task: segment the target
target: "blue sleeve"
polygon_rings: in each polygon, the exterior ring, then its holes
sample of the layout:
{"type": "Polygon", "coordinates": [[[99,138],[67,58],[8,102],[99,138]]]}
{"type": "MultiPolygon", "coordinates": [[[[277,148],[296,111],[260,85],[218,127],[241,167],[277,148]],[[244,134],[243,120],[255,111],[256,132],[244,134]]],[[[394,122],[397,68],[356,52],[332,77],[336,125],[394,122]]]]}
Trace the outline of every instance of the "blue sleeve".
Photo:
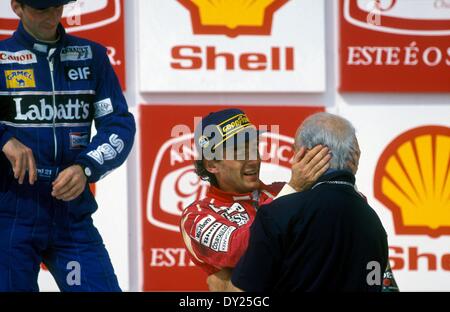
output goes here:
{"type": "MultiPolygon", "coordinates": [[[[9,131],[5,125],[0,123],[0,152],[1,152],[4,146],[13,136],[13,134],[9,131]]],[[[4,119],[0,118],[0,121],[4,119]]]]}
{"type": "MultiPolygon", "coordinates": [[[[5,121],[6,117],[3,113],[3,111],[0,107],[0,153],[2,152],[4,145],[15,135],[10,131],[8,130],[7,126],[1,123],[1,121],[5,121]]],[[[4,51],[9,49],[5,43],[7,41],[0,41],[0,50],[4,51]]],[[[3,71],[0,71],[3,76],[3,71]]],[[[6,90],[2,90],[0,91],[4,91],[6,90]]],[[[2,104],[1,102],[0,105],[2,104]]]]}
{"type": "Polygon", "coordinates": [[[279,260],[281,253],[281,247],[279,241],[281,233],[278,229],[272,217],[267,212],[268,209],[275,209],[275,201],[270,204],[265,206],[259,210],[253,223],[250,230],[250,236],[248,248],[246,252],[242,257],[233,271],[232,278],[232,283],[237,287],[245,291],[254,292],[269,292],[273,290],[274,280],[278,274],[279,260]]]}
{"type": "Polygon", "coordinates": [[[96,99],[94,105],[95,111],[94,115],[95,125],[97,132],[86,149],[80,154],[75,162],[89,168],[92,174],[88,177],[88,182],[92,183],[97,181],[124,163],[132,147],[136,130],[135,121],[133,116],[128,110],[127,104],[122,92],[121,87],[104,49],[103,55],[99,57],[100,62],[96,72],[98,76],[98,82],[96,92],[96,99]]]}

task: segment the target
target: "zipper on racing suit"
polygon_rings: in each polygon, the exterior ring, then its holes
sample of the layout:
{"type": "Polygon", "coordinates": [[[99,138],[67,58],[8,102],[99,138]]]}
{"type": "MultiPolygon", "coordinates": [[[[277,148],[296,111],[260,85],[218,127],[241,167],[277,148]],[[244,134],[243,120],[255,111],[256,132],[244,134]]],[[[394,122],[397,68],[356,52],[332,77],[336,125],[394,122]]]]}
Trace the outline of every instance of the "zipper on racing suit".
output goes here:
{"type": "Polygon", "coordinates": [[[56,118],[57,114],[56,97],[55,92],[54,71],[54,54],[56,50],[55,48],[50,49],[50,50],[47,58],[49,66],[51,79],[52,89],[53,111],[53,126],[54,148],[54,161],[58,160],[57,159],[58,146],[56,132],[56,118]]]}

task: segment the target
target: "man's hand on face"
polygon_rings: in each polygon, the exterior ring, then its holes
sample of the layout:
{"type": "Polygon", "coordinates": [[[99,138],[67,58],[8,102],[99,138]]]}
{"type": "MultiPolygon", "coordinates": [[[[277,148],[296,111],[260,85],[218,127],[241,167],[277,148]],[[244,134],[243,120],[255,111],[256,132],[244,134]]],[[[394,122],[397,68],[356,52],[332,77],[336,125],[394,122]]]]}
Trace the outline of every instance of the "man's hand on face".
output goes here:
{"type": "Polygon", "coordinates": [[[11,164],[14,173],[14,177],[17,179],[19,184],[23,184],[26,172],[28,171],[29,177],[29,182],[32,186],[37,179],[37,171],[35,161],[32,150],[23,144],[15,138],[12,138],[4,145],[2,150],[5,155],[11,164]]]}
{"type": "Polygon", "coordinates": [[[52,196],[60,200],[67,201],[73,200],[79,196],[83,191],[87,183],[87,179],[85,175],[81,166],[77,165],[74,165],[67,168],[60,173],[57,178],[52,184],[53,185],[52,196]]]}
{"type": "Polygon", "coordinates": [[[311,187],[318,178],[327,171],[330,166],[329,162],[331,158],[328,147],[318,145],[308,151],[303,147],[297,152],[292,161],[291,175],[291,179],[288,184],[297,191],[303,191],[311,187]]]}

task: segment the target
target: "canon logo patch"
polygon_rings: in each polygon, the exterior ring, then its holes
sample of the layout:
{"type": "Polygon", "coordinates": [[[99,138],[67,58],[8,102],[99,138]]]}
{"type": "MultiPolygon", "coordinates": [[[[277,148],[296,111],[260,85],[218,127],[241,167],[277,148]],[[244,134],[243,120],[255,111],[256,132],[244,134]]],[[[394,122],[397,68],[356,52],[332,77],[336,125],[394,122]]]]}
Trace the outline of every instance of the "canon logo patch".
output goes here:
{"type": "Polygon", "coordinates": [[[35,54],[27,50],[23,50],[23,51],[14,52],[4,51],[0,51],[0,64],[11,64],[15,63],[22,64],[28,64],[37,63],[37,59],[35,54]]]}

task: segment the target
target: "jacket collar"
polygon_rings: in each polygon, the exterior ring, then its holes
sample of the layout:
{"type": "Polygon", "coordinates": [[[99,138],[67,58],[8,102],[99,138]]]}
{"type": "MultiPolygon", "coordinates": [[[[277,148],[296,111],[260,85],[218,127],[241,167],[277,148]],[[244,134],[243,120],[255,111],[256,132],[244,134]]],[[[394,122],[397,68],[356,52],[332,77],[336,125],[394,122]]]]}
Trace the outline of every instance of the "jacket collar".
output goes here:
{"type": "Polygon", "coordinates": [[[66,40],[66,33],[64,27],[59,23],[57,30],[59,36],[59,40],[53,44],[40,41],[35,38],[26,31],[24,27],[22,22],[20,22],[18,27],[16,31],[14,32],[13,37],[25,47],[29,50],[31,50],[36,53],[41,54],[47,55],[49,50],[52,48],[61,48],[64,44],[66,40]]]}
{"type": "Polygon", "coordinates": [[[260,193],[263,190],[267,190],[268,188],[264,183],[260,181],[260,187],[259,189],[252,192],[246,193],[239,193],[227,192],[223,191],[216,187],[210,185],[207,196],[213,198],[214,198],[220,201],[227,201],[225,202],[234,201],[246,201],[257,202],[259,201],[260,193]]]}
{"type": "Polygon", "coordinates": [[[315,184],[317,184],[326,181],[339,181],[346,182],[350,183],[354,185],[356,180],[354,175],[349,171],[347,170],[332,170],[328,171],[317,180],[315,184]]]}

